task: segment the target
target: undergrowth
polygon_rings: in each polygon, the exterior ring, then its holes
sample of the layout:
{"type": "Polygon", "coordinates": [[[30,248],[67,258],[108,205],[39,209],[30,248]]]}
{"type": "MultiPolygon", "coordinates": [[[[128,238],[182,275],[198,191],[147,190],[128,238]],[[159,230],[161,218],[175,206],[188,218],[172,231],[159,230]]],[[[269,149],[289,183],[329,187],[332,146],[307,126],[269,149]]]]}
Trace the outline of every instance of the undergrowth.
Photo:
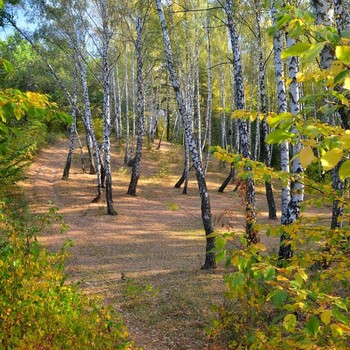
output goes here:
{"type": "Polygon", "coordinates": [[[68,247],[72,244],[68,241],[59,253],[51,253],[38,243],[37,236],[42,229],[54,221],[61,221],[54,207],[45,215],[36,218],[36,225],[31,222],[25,223],[19,218],[14,218],[13,214],[7,212],[5,205],[1,202],[0,221],[0,233],[1,237],[0,260],[0,349],[131,349],[132,345],[128,340],[128,334],[118,314],[110,308],[103,306],[100,299],[86,296],[79,292],[76,286],[66,283],[66,277],[64,273],[64,266],[68,247]]]}

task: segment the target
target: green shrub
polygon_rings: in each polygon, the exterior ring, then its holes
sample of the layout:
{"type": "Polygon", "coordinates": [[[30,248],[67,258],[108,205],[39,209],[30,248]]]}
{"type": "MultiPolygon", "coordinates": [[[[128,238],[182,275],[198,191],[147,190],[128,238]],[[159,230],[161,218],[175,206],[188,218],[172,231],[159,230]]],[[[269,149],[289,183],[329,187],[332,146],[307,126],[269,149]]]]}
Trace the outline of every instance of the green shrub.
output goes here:
{"type": "MultiPolygon", "coordinates": [[[[349,309],[350,305],[349,290],[350,273],[348,269],[349,235],[346,230],[334,233],[330,230],[321,232],[316,228],[312,233],[297,222],[288,226],[288,230],[296,230],[292,236],[292,244],[306,239],[313,235],[312,244],[327,242],[327,249],[316,250],[307,246],[297,252],[285,267],[277,267],[277,255],[266,254],[266,247],[261,244],[246,246],[246,242],[242,237],[242,242],[246,247],[239,250],[224,251],[228,258],[228,265],[234,266],[234,271],[227,274],[224,279],[227,288],[224,305],[217,308],[218,316],[209,332],[212,337],[220,339],[226,349],[291,349],[349,349],[350,345],[349,309]],[[339,238],[347,244],[339,245],[339,238]]],[[[278,234],[287,227],[279,226],[273,234],[278,234]]],[[[219,238],[219,246],[223,246],[220,242],[225,240],[219,238]]]]}
{"type": "MultiPolygon", "coordinates": [[[[50,253],[37,242],[36,236],[40,229],[35,226],[25,226],[22,222],[11,219],[7,216],[3,204],[1,210],[1,237],[7,237],[0,248],[0,349],[118,349],[131,349],[131,345],[127,339],[127,332],[118,315],[110,308],[104,306],[99,299],[81,294],[74,285],[65,283],[64,264],[67,253],[66,244],[60,253],[50,253]]],[[[41,227],[58,218],[54,209],[41,218],[39,222],[41,227]]]]}

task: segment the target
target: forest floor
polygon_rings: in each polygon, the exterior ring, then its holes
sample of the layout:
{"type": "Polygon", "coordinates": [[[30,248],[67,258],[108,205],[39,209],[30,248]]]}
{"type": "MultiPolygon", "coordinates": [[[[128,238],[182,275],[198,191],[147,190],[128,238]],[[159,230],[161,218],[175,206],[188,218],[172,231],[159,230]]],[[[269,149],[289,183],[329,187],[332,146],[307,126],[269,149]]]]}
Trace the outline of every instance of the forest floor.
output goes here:
{"type": "MultiPolygon", "coordinates": [[[[68,140],[60,140],[40,151],[28,171],[28,179],[22,183],[34,213],[43,213],[52,205],[57,206],[69,228],[65,234],[60,234],[54,225],[39,238],[41,242],[51,250],[59,250],[67,239],[73,240],[74,246],[70,251],[66,270],[69,281],[79,282],[80,287],[85,293],[102,295],[105,303],[111,305],[120,312],[132,338],[136,344],[146,350],[193,350],[216,349],[220,348],[209,340],[205,331],[215,314],[211,305],[222,305],[224,287],[222,279],[225,269],[221,265],[214,271],[204,271],[200,269],[205,257],[205,240],[200,213],[200,203],[195,176],[191,171],[188,195],[182,195],[182,189],[173,188],[183,171],[182,147],[162,141],[160,150],[156,149],[157,144],[146,147],[143,155],[140,178],[136,198],[126,195],[131,169],[123,165],[123,151],[114,146],[112,156],[114,203],[119,215],[107,216],[105,202],[91,203],[96,194],[96,177],[81,171],[80,150],[75,151],[69,181],[61,180],[68,147],[68,140]]],[[[224,231],[228,226],[239,233],[244,231],[242,203],[237,192],[232,192],[234,185],[230,184],[224,193],[218,193],[217,189],[228,174],[229,168],[224,169],[213,159],[207,177],[213,215],[216,227],[224,231]]],[[[267,222],[267,204],[262,186],[257,193],[258,215],[263,222],[267,222]]],[[[262,237],[263,242],[273,249],[277,249],[277,239],[262,237]]]]}

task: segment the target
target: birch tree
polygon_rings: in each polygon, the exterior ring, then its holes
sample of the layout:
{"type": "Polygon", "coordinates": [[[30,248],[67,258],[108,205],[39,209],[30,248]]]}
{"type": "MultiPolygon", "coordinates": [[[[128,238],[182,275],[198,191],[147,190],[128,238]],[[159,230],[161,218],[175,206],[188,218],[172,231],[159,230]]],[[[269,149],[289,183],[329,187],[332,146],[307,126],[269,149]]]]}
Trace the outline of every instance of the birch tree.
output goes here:
{"type": "Polygon", "coordinates": [[[205,26],[206,28],[206,39],[207,61],[207,103],[206,107],[205,130],[205,136],[206,142],[203,142],[203,147],[207,144],[207,151],[204,172],[206,174],[209,164],[210,157],[210,153],[209,149],[211,145],[212,133],[211,129],[212,123],[212,69],[211,64],[212,66],[211,55],[211,48],[210,25],[210,20],[209,13],[207,13],[205,26]]]}
{"type": "Polygon", "coordinates": [[[178,77],[174,67],[174,61],[165,17],[161,0],[156,0],[156,4],[164,39],[165,53],[168,65],[169,74],[171,79],[178,106],[179,113],[182,119],[185,130],[185,136],[188,141],[190,151],[193,163],[196,173],[201,201],[201,209],[203,225],[205,230],[206,238],[206,251],[205,262],[201,269],[211,269],[216,267],[215,254],[213,250],[215,247],[215,238],[211,235],[214,231],[211,214],[210,200],[205,178],[195,139],[192,130],[190,117],[185,105],[183,97],[181,93],[180,85],[178,77]]]}
{"type": "Polygon", "coordinates": [[[136,69],[136,89],[137,101],[136,108],[138,128],[137,142],[136,147],[136,151],[135,156],[132,162],[132,173],[130,182],[127,194],[134,196],[136,195],[136,191],[138,180],[140,176],[140,164],[141,160],[144,130],[145,119],[144,112],[144,104],[143,81],[143,62],[144,58],[143,53],[143,32],[145,17],[147,16],[143,16],[140,9],[139,12],[134,20],[134,24],[136,31],[136,37],[135,44],[137,68],[136,69]]]}
{"type": "MultiPolygon", "coordinates": [[[[343,2],[340,0],[334,0],[334,2],[330,0],[313,1],[315,12],[317,25],[332,26],[335,22],[338,34],[342,33],[344,27],[343,22],[346,22],[346,16],[344,16],[343,7],[343,2]]],[[[332,180],[332,187],[338,194],[338,196],[343,196],[345,185],[344,181],[341,181],[339,175],[339,170],[344,160],[342,160],[331,170],[332,180]]],[[[329,70],[334,60],[334,56],[332,48],[329,44],[326,44],[320,54],[320,66],[322,70],[329,70]]],[[[332,211],[331,228],[334,229],[342,226],[341,218],[343,214],[343,206],[338,199],[333,202],[332,211]]],[[[347,128],[347,117],[348,111],[343,110],[342,108],[340,118],[342,122],[342,127],[347,128]]],[[[335,89],[342,90],[339,86],[335,89]]]]}
{"type": "Polygon", "coordinates": [[[72,159],[74,148],[74,140],[76,132],[77,112],[77,96],[78,74],[78,59],[77,55],[75,55],[74,60],[73,90],[73,94],[72,96],[73,100],[71,116],[72,116],[72,123],[70,127],[69,146],[66,163],[64,169],[62,177],[62,180],[68,180],[71,166],[72,159]]]}
{"type": "MultiPolygon", "coordinates": [[[[235,99],[236,109],[245,110],[245,102],[243,78],[243,74],[241,62],[241,53],[239,45],[239,40],[231,7],[231,0],[226,0],[224,8],[227,18],[227,24],[229,31],[233,56],[235,96],[236,100],[235,99]]],[[[246,180],[244,201],[246,216],[246,235],[248,243],[255,243],[259,242],[259,238],[257,230],[253,227],[256,219],[255,204],[255,192],[254,181],[250,178],[246,180]]],[[[251,158],[250,136],[248,130],[247,124],[244,120],[239,120],[240,145],[241,149],[241,153],[243,157],[248,159],[251,158]]]]}
{"type": "MultiPolygon", "coordinates": [[[[265,75],[264,66],[262,45],[261,30],[261,5],[260,0],[254,0],[255,4],[255,16],[256,34],[258,50],[259,84],[260,110],[263,113],[264,117],[262,121],[262,129],[264,144],[264,163],[269,167],[271,166],[271,162],[272,154],[270,145],[267,144],[266,139],[269,133],[268,125],[266,119],[266,115],[268,111],[266,102],[265,79],[265,75]]],[[[276,211],[276,207],[273,192],[272,185],[270,181],[265,181],[265,190],[269,213],[269,219],[277,219],[276,211]]],[[[258,124],[258,119],[256,121],[258,124]]]]}
{"type": "Polygon", "coordinates": [[[109,86],[110,78],[110,69],[108,57],[108,52],[111,35],[108,19],[108,15],[107,0],[100,0],[99,3],[101,13],[102,27],[102,52],[103,74],[103,140],[104,162],[104,166],[106,181],[106,193],[107,211],[109,215],[116,215],[117,213],[114,207],[112,192],[112,174],[110,160],[111,162],[110,153],[110,142],[111,120],[110,97],[110,90],[109,86]]]}
{"type": "MultiPolygon", "coordinates": [[[[277,86],[277,95],[278,113],[282,113],[287,112],[287,97],[285,81],[284,65],[282,60],[281,55],[283,48],[283,31],[277,28],[273,38],[274,58],[275,79],[277,86]]],[[[281,201],[281,223],[286,225],[287,221],[287,212],[288,204],[290,201],[290,185],[288,180],[285,184],[282,184],[281,201]]],[[[280,151],[280,156],[281,170],[289,174],[290,169],[289,164],[289,145],[288,141],[282,141],[280,151]]],[[[276,4],[274,0],[273,0],[271,4],[271,14],[273,25],[276,27],[277,23],[276,18],[276,4]]]]}

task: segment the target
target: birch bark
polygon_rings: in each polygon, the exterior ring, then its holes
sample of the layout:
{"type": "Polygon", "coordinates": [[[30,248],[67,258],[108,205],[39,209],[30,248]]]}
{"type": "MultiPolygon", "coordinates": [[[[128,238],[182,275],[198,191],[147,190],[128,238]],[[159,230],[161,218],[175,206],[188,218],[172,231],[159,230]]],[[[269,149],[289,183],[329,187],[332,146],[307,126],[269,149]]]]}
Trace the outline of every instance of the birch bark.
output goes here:
{"type": "MultiPolygon", "coordinates": [[[[292,164],[292,171],[294,180],[293,183],[293,189],[291,199],[288,204],[285,226],[291,224],[299,218],[300,214],[300,206],[304,198],[304,187],[302,179],[303,175],[303,169],[298,154],[302,147],[301,142],[297,142],[292,148],[293,159],[292,164]]],[[[291,113],[296,116],[300,110],[299,102],[300,96],[299,85],[297,81],[298,65],[298,61],[297,57],[290,57],[288,60],[289,77],[291,80],[289,87],[290,107],[291,113]]],[[[289,235],[285,232],[281,235],[281,242],[279,252],[279,259],[280,263],[291,258],[293,255],[293,251],[291,246],[288,242],[289,235]]],[[[295,40],[293,39],[287,34],[287,48],[295,44],[295,40]]]]}
{"type": "Polygon", "coordinates": [[[119,124],[118,107],[118,103],[117,92],[115,76],[115,71],[113,68],[112,73],[112,78],[111,76],[112,84],[112,89],[113,106],[115,131],[116,140],[118,141],[119,139],[119,124]]]}
{"type": "MultiPolygon", "coordinates": [[[[284,65],[281,56],[282,51],[283,47],[283,34],[281,30],[277,30],[274,36],[273,40],[274,56],[275,78],[277,86],[278,113],[282,113],[287,112],[287,99],[286,90],[284,69],[284,65]]],[[[281,223],[286,225],[287,221],[287,212],[288,204],[290,201],[290,185],[289,180],[287,183],[282,185],[281,212],[281,223]]],[[[281,145],[280,155],[281,163],[281,170],[287,173],[291,172],[290,171],[289,162],[289,143],[285,141],[281,145]]],[[[276,14],[275,1],[273,0],[271,4],[271,15],[274,27],[276,25],[276,14]]]]}
{"type": "MultiPolygon", "coordinates": [[[[343,23],[342,0],[334,0],[334,4],[332,0],[320,0],[318,1],[314,1],[315,12],[316,16],[316,24],[320,25],[331,26],[334,22],[334,17],[337,28],[339,34],[341,34],[343,30],[343,23]]],[[[343,214],[343,206],[338,200],[334,200],[332,207],[332,211],[331,228],[334,229],[342,226],[341,218],[343,214]]],[[[343,195],[345,187],[344,181],[341,181],[339,175],[339,169],[343,161],[341,161],[332,170],[332,186],[339,196],[343,195]]],[[[320,67],[325,70],[330,68],[334,59],[331,47],[327,44],[321,52],[320,57],[320,67]]],[[[343,116],[342,126],[346,127],[343,116]]]]}
{"type": "Polygon", "coordinates": [[[205,160],[204,176],[206,174],[208,169],[210,158],[210,153],[209,149],[211,145],[211,127],[212,123],[211,119],[212,111],[212,75],[211,50],[210,27],[210,21],[209,14],[207,14],[206,23],[206,37],[207,59],[207,95],[206,118],[206,128],[205,132],[206,142],[203,142],[203,147],[207,144],[206,162],[205,160]]]}
{"type": "Polygon", "coordinates": [[[73,98],[72,110],[71,115],[73,120],[71,125],[70,128],[70,137],[68,155],[67,153],[67,158],[65,166],[63,173],[62,180],[68,180],[71,166],[72,157],[74,149],[74,140],[76,132],[76,127],[77,105],[77,100],[78,66],[78,56],[75,52],[74,59],[74,71],[73,80],[74,78],[73,85],[73,94],[72,98],[73,98]]]}
{"type": "Polygon", "coordinates": [[[188,141],[191,155],[197,178],[201,202],[201,209],[203,225],[205,230],[206,238],[206,253],[205,262],[202,268],[205,269],[211,269],[216,267],[215,254],[213,250],[215,247],[215,238],[211,236],[214,231],[211,214],[210,200],[205,178],[196,143],[191,126],[191,121],[190,119],[184,103],[183,97],[180,90],[180,84],[174,67],[173,58],[170,40],[166,23],[165,17],[161,0],[156,0],[156,5],[162,29],[165,48],[165,52],[168,64],[168,68],[176,98],[178,106],[179,112],[182,118],[185,130],[186,137],[188,141]]]}
{"type": "MultiPolygon", "coordinates": [[[[234,75],[235,84],[236,109],[245,110],[244,84],[243,83],[243,74],[241,62],[241,53],[239,45],[239,39],[236,31],[236,27],[231,7],[231,0],[226,0],[224,8],[227,16],[227,25],[229,30],[233,55],[234,75]]],[[[255,192],[254,181],[249,177],[244,185],[245,189],[244,205],[245,205],[246,232],[246,236],[248,243],[256,243],[260,241],[258,231],[253,227],[256,220],[255,201],[255,192]]],[[[242,156],[247,159],[251,158],[250,136],[248,130],[246,121],[240,120],[239,123],[240,143],[242,156]]],[[[248,167],[246,170],[250,170],[248,167]]]]}
{"type": "Polygon", "coordinates": [[[128,59],[127,50],[125,47],[125,54],[124,58],[125,66],[125,122],[126,128],[125,147],[124,164],[128,165],[129,161],[129,139],[130,133],[129,112],[129,91],[128,70],[128,59]]]}
{"type": "MultiPolygon", "coordinates": [[[[202,127],[201,114],[200,87],[199,66],[199,39],[198,26],[196,26],[195,33],[196,40],[195,45],[195,78],[196,90],[197,112],[197,136],[198,148],[199,156],[202,162],[202,127]]],[[[195,15],[195,22],[197,22],[197,18],[195,15]]]]}
{"type": "Polygon", "coordinates": [[[92,202],[98,202],[101,200],[102,190],[101,162],[100,150],[95,136],[92,120],[88,87],[87,81],[86,70],[86,64],[85,60],[79,60],[80,74],[83,93],[85,111],[85,115],[84,122],[87,132],[91,139],[95,152],[96,169],[97,179],[97,185],[98,193],[97,197],[92,202]]]}
{"type": "Polygon", "coordinates": [[[109,215],[116,215],[117,213],[114,207],[112,191],[112,173],[111,168],[110,145],[111,118],[110,103],[110,90],[109,86],[110,76],[110,71],[108,57],[109,43],[111,36],[108,20],[107,1],[105,0],[100,0],[102,23],[102,50],[103,72],[103,113],[104,117],[103,124],[103,137],[104,159],[104,165],[106,185],[106,193],[107,211],[109,215]]]}
{"type": "Polygon", "coordinates": [[[135,44],[137,65],[136,79],[137,87],[137,104],[136,109],[138,121],[138,133],[136,149],[135,157],[133,161],[132,172],[131,178],[127,194],[135,197],[137,185],[140,174],[140,169],[139,169],[141,160],[144,129],[144,107],[143,84],[142,78],[143,76],[143,68],[142,45],[142,36],[143,26],[142,17],[140,14],[135,21],[136,31],[137,36],[135,44]]]}
{"type": "MultiPolygon", "coordinates": [[[[262,47],[261,28],[260,24],[261,22],[261,7],[260,0],[255,0],[256,27],[258,50],[258,56],[259,78],[259,89],[260,105],[260,109],[264,116],[261,127],[262,127],[262,131],[264,143],[264,162],[266,166],[270,167],[272,157],[271,150],[270,146],[266,143],[266,139],[268,135],[269,131],[268,125],[266,119],[267,110],[266,99],[265,76],[262,47]]],[[[276,206],[274,198],[272,186],[271,182],[265,181],[265,188],[266,196],[268,207],[269,215],[269,219],[277,219],[276,210],[276,206]]]]}

